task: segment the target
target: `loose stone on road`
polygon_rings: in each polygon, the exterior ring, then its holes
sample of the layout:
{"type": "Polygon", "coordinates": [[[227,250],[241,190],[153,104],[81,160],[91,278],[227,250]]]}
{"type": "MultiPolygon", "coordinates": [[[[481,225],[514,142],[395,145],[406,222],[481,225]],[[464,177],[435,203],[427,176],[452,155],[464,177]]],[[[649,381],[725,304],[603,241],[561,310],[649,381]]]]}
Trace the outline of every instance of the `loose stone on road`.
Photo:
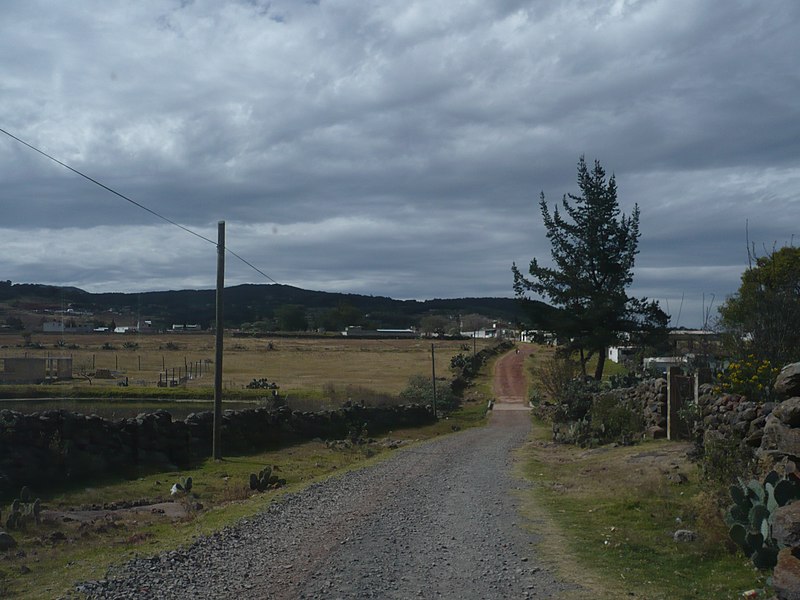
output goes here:
{"type": "Polygon", "coordinates": [[[470,429],[397,451],[394,455],[369,467],[338,476],[277,500],[269,509],[179,551],[133,561],[114,570],[106,580],[79,585],[89,598],[304,598],[309,599],[364,598],[400,599],[415,598],[493,599],[498,598],[555,598],[570,586],[558,581],[536,557],[535,536],[528,531],[518,512],[514,491],[525,485],[511,476],[512,451],[526,441],[530,427],[530,417],[524,409],[524,377],[519,389],[523,355],[512,352],[497,362],[498,394],[496,408],[487,426],[470,429]]]}

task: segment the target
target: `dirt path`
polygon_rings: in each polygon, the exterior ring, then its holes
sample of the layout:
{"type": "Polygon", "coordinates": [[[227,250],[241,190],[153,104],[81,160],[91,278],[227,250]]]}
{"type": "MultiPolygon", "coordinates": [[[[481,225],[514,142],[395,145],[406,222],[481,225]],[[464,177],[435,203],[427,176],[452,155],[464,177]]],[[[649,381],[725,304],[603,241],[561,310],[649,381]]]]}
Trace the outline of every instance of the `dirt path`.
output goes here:
{"type": "Polygon", "coordinates": [[[527,395],[527,380],[524,370],[524,360],[534,351],[532,347],[523,344],[519,346],[518,350],[507,353],[495,362],[493,388],[496,402],[494,410],[529,410],[527,395]]]}
{"type": "Polygon", "coordinates": [[[84,584],[79,588],[91,598],[182,598],[363,599],[450,598],[454,599],[559,598],[568,586],[554,577],[536,556],[535,538],[518,512],[516,491],[525,485],[511,475],[512,452],[528,439],[531,423],[524,409],[524,378],[520,384],[522,354],[512,353],[497,362],[498,407],[487,426],[470,429],[401,450],[389,458],[370,467],[347,473],[283,497],[266,511],[211,536],[200,538],[185,550],[135,560],[110,574],[106,580],[84,584]]]}

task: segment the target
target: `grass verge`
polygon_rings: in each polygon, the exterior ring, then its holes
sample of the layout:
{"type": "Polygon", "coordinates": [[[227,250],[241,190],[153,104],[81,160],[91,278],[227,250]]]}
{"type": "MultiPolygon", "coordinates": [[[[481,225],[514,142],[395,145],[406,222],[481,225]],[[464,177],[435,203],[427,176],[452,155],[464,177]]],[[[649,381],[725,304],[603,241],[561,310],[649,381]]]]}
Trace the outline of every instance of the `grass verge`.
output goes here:
{"type": "Polygon", "coordinates": [[[727,532],[711,499],[702,491],[694,465],[685,460],[686,445],[673,442],[657,441],[626,447],[606,446],[590,450],[552,443],[548,426],[535,420],[533,440],[519,452],[521,474],[534,484],[525,492],[524,509],[538,533],[542,533],[541,553],[568,580],[575,581],[584,588],[573,595],[577,598],[708,599],[742,598],[743,591],[765,587],[765,575],[755,570],[749,560],[739,554],[732,554],[728,545],[727,532]],[[678,528],[696,531],[697,539],[692,542],[674,542],[672,535],[678,528]]]}

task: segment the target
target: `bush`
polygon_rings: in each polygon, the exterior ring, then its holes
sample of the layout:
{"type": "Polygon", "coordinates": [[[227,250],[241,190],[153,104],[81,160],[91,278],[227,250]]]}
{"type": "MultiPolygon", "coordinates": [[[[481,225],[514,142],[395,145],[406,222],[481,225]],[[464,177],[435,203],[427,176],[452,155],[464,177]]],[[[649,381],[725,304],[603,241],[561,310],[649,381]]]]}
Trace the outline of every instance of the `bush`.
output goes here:
{"type": "Polygon", "coordinates": [[[542,405],[544,402],[544,398],[541,392],[536,388],[531,388],[529,395],[529,400],[530,404],[536,407],[542,405]]]}
{"type": "MultiPolygon", "coordinates": [[[[410,377],[407,387],[400,393],[400,397],[405,401],[411,403],[415,403],[432,406],[434,398],[433,393],[433,385],[430,379],[420,374],[410,377]]],[[[446,380],[437,378],[436,393],[436,404],[437,410],[448,412],[456,409],[459,405],[459,400],[453,392],[450,386],[446,380]]]]}
{"type": "Polygon", "coordinates": [[[740,439],[726,437],[719,433],[710,431],[705,434],[703,448],[703,454],[699,464],[704,479],[718,488],[727,487],[739,477],[752,475],[755,470],[755,458],[753,450],[740,439]]]}
{"type": "Polygon", "coordinates": [[[625,445],[631,445],[640,438],[643,430],[643,418],[639,411],[624,402],[610,393],[598,394],[593,385],[583,384],[582,388],[574,386],[576,393],[570,402],[562,403],[557,409],[553,421],[554,440],[563,443],[577,444],[583,447],[615,442],[625,445]]]}
{"type": "Polygon", "coordinates": [[[460,353],[451,358],[450,364],[450,368],[458,378],[459,375],[465,379],[471,379],[475,377],[483,363],[482,357],[479,355],[467,355],[460,353]]]}
{"type": "Polygon", "coordinates": [[[769,401],[772,395],[772,389],[780,369],[772,365],[769,360],[758,360],[751,354],[744,360],[731,362],[726,370],[718,375],[715,392],[720,394],[725,393],[746,396],[748,400],[759,402],[769,401]]]}
{"type": "Polygon", "coordinates": [[[600,443],[616,442],[626,445],[632,444],[640,435],[643,430],[643,419],[641,414],[621,401],[612,394],[602,394],[595,397],[590,412],[591,431],[600,443]]]}
{"type": "Polygon", "coordinates": [[[599,392],[599,385],[593,380],[583,380],[579,378],[575,378],[565,384],[560,392],[559,402],[553,419],[562,422],[568,422],[585,420],[589,420],[589,413],[592,407],[593,398],[593,394],[599,392]]]}
{"type": "Polygon", "coordinates": [[[630,388],[637,385],[643,381],[643,377],[639,374],[633,371],[629,371],[623,374],[614,374],[609,377],[609,383],[610,389],[630,388]]]}
{"type": "Polygon", "coordinates": [[[554,403],[559,404],[566,401],[568,395],[567,390],[572,386],[579,372],[578,364],[568,358],[554,355],[550,359],[543,362],[535,374],[541,383],[545,395],[554,403]]]}

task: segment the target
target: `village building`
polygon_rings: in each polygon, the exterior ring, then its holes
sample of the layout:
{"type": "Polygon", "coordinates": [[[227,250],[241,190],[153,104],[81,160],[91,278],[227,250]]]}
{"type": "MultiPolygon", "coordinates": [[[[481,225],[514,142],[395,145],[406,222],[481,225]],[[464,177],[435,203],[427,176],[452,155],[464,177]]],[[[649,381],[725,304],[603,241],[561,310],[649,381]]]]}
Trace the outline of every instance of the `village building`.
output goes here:
{"type": "Polygon", "coordinates": [[[69,357],[9,357],[0,359],[0,384],[33,384],[50,383],[60,380],[72,379],[72,371],[73,359],[69,357]]]}

